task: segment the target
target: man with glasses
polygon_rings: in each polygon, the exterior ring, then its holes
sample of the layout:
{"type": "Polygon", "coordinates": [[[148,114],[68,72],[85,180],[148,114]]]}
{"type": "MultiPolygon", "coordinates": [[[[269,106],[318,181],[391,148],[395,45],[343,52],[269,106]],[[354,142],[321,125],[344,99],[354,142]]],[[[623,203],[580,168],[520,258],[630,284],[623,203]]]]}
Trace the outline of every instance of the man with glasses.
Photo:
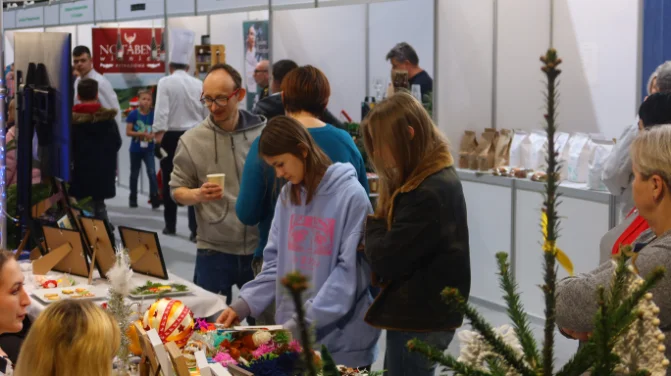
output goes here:
{"type": "Polygon", "coordinates": [[[245,226],[238,219],[235,209],[244,163],[252,143],[261,133],[266,123],[265,118],[238,108],[239,104],[245,99],[246,91],[242,86],[242,77],[234,68],[226,64],[219,64],[212,67],[204,81],[201,102],[210,112],[210,116],[179,139],[173,163],[174,168],[169,182],[173,198],[182,205],[193,205],[198,220],[197,253],[194,277],[194,283],[206,290],[226,296],[227,304],[231,304],[232,286],[236,285],[240,288],[247,282],[253,279],[252,260],[258,241],[258,229],[254,226],[245,226]],[[224,174],[223,184],[214,182],[212,174],[224,174]]]}
{"type": "MultiPolygon", "coordinates": [[[[162,190],[165,226],[162,234],[171,235],[176,234],[177,210],[177,205],[170,196],[169,182],[173,167],[173,160],[179,139],[185,132],[203,121],[208,115],[207,109],[203,107],[199,100],[203,87],[203,83],[187,73],[192,55],[195,35],[192,31],[184,30],[170,29],[169,43],[170,65],[169,63],[170,75],[162,78],[158,81],[153,129],[156,134],[156,138],[166,155],[160,162],[163,185],[162,190]]],[[[195,242],[197,230],[194,208],[188,207],[190,236],[191,241],[195,242]]]]}

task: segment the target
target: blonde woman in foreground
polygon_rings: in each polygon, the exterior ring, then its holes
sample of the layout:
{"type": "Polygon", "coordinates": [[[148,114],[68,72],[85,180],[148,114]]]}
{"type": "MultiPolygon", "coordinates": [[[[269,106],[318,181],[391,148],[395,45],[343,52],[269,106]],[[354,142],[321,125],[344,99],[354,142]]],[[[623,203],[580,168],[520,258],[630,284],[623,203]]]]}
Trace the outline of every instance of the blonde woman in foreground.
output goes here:
{"type": "MultiPolygon", "coordinates": [[[[658,266],[663,266],[668,272],[652,289],[653,300],[659,308],[660,329],[665,333],[666,358],[671,358],[671,288],[671,242],[671,125],[662,125],[657,127],[641,131],[633,143],[630,151],[634,175],[632,185],[633,201],[640,215],[649,223],[652,237],[645,231],[636,242],[636,249],[640,248],[635,264],[641,276],[645,276],[658,266]]],[[[566,336],[581,340],[587,340],[594,329],[594,318],[597,311],[597,286],[604,286],[608,289],[614,274],[614,267],[610,260],[590,272],[572,277],[568,277],[558,282],[556,292],[556,322],[566,336]]],[[[671,375],[671,369],[666,374],[671,375]]]]}
{"type": "Polygon", "coordinates": [[[70,299],[54,303],[41,313],[32,327],[23,346],[26,350],[21,353],[13,376],[34,376],[38,375],[65,376],[83,375],[92,376],[110,376],[112,372],[112,365],[113,359],[120,345],[120,331],[114,319],[100,307],[89,301],[79,301],[70,299]]]}

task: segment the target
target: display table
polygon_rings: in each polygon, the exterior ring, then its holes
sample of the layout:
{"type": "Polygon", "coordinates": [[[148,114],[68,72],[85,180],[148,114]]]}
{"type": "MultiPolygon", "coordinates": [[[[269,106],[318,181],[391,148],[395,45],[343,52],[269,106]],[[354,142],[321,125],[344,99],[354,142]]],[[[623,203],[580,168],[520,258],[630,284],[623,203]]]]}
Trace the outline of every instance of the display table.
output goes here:
{"type": "MultiPolygon", "coordinates": [[[[542,239],[540,224],[543,199],[544,184],[526,179],[499,177],[467,170],[457,170],[462,182],[467,205],[472,279],[471,296],[474,301],[503,307],[504,303],[498,280],[498,269],[495,254],[503,251],[508,253],[513,273],[517,281],[526,313],[540,319],[544,317],[544,301],[542,292],[539,287],[542,283],[542,264],[543,260],[542,239]]],[[[572,260],[575,273],[587,272],[599,266],[599,243],[602,236],[616,224],[616,202],[614,197],[607,192],[587,190],[583,184],[563,183],[559,189],[561,205],[557,206],[560,219],[560,237],[557,244],[572,260]]],[[[566,271],[559,267],[558,278],[567,276],[566,271]]]]}
{"type": "MultiPolygon", "coordinates": [[[[226,308],[225,297],[205,290],[188,281],[181,278],[174,274],[169,272],[170,282],[186,285],[192,293],[186,295],[173,297],[183,302],[186,306],[190,308],[196,318],[203,317],[209,317],[226,308]]],[[[28,314],[33,320],[45,309],[47,305],[36,299],[32,294],[35,289],[35,285],[31,265],[23,262],[21,265],[25,278],[25,288],[31,299],[31,305],[27,308],[28,314]]],[[[165,283],[169,281],[137,274],[134,274],[132,281],[133,286],[143,285],[148,281],[165,283]]],[[[148,298],[146,299],[128,299],[128,302],[139,303],[141,306],[135,310],[140,313],[146,311],[157,298],[148,298]]],[[[108,286],[107,280],[98,278],[98,273],[96,270],[92,284],[93,286],[108,286]]],[[[87,284],[87,278],[71,276],[79,285],[83,285],[87,284]]],[[[97,305],[107,301],[106,299],[93,300],[97,305]]],[[[51,272],[57,275],[58,272],[51,272]]]]}

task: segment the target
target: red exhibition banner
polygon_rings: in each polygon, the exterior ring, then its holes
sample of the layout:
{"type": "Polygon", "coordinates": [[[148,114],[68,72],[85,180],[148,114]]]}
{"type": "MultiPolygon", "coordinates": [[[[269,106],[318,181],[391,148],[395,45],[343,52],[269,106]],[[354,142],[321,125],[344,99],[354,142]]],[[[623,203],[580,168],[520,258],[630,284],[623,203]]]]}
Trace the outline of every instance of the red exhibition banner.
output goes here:
{"type": "MultiPolygon", "coordinates": [[[[92,28],[93,61],[95,70],[102,74],[109,73],[165,73],[165,66],[163,61],[155,59],[156,54],[152,55],[152,28],[92,28]],[[123,47],[123,53],[120,61],[118,58],[117,49],[119,38],[123,47]]],[[[162,29],[156,28],[155,33],[155,49],[159,47],[162,36],[162,29]]]]}

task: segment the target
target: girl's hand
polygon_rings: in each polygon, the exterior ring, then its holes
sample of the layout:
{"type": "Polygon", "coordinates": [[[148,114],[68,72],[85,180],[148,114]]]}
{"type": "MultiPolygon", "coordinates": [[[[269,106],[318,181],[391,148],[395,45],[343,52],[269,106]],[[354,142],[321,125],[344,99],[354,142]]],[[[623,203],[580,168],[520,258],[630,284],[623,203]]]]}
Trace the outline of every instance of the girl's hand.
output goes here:
{"type": "Polygon", "coordinates": [[[240,320],[237,314],[233,309],[229,307],[221,313],[221,315],[217,318],[216,323],[225,325],[224,326],[224,327],[229,328],[234,324],[239,324],[240,320]]]}

